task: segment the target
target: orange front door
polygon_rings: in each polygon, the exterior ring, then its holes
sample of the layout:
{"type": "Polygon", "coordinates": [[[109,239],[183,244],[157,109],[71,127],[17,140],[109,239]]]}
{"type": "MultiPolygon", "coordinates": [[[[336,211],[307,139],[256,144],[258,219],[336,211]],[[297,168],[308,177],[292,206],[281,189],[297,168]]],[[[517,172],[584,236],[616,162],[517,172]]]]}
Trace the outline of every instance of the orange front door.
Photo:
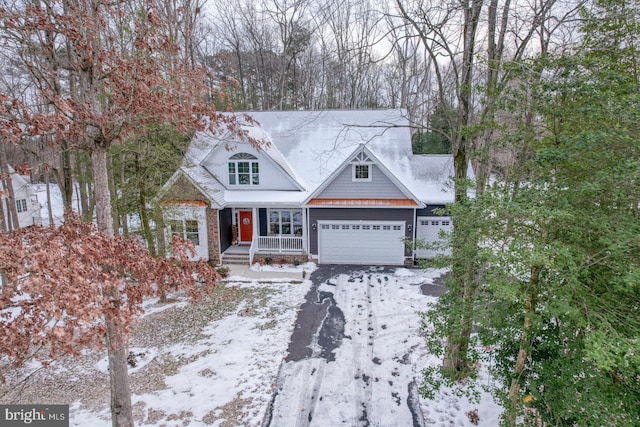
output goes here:
{"type": "Polygon", "coordinates": [[[239,225],[240,233],[240,241],[244,242],[248,242],[252,240],[252,233],[253,229],[252,218],[252,211],[239,211],[239,217],[240,227],[239,225]]]}

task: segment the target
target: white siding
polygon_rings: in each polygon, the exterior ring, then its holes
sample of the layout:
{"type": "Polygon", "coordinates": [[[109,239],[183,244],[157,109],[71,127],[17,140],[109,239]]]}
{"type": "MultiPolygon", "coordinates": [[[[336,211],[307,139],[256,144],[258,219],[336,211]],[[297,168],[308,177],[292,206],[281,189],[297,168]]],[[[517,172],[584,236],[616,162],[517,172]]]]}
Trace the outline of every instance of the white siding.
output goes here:
{"type": "Polygon", "coordinates": [[[203,162],[203,166],[219,180],[224,185],[229,189],[248,190],[298,190],[298,188],[284,171],[271,159],[262,152],[245,143],[238,143],[236,144],[230,143],[235,148],[231,151],[222,148],[218,149],[212,156],[203,162]],[[228,162],[229,158],[238,153],[247,153],[257,157],[259,164],[259,185],[241,185],[229,186],[228,179],[228,162]]]}
{"type": "MultiPolygon", "coordinates": [[[[195,246],[196,254],[193,258],[194,260],[201,259],[208,260],[208,242],[206,218],[206,207],[192,206],[171,206],[164,209],[164,217],[166,222],[174,220],[178,221],[195,220],[198,222],[198,236],[199,244],[195,246]]],[[[170,238],[170,229],[167,227],[167,231],[170,238]]]]}
{"type": "MultiPolygon", "coordinates": [[[[25,227],[36,224],[41,224],[41,206],[38,200],[36,191],[26,180],[16,173],[11,174],[13,188],[16,202],[24,200],[26,203],[26,209],[21,212],[18,212],[19,227],[25,227]]],[[[8,213],[5,204],[5,220],[8,213]]],[[[23,206],[21,202],[21,207],[23,206]]]]}

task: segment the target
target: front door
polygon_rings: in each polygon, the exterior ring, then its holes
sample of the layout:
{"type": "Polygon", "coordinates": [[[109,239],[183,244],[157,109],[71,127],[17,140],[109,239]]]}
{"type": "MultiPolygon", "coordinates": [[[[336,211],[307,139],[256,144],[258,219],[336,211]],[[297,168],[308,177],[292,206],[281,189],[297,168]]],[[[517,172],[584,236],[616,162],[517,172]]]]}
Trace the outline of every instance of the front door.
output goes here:
{"type": "Polygon", "coordinates": [[[240,242],[248,242],[252,241],[252,233],[253,229],[252,218],[252,211],[239,211],[239,218],[240,226],[239,224],[240,234],[240,242]]]}

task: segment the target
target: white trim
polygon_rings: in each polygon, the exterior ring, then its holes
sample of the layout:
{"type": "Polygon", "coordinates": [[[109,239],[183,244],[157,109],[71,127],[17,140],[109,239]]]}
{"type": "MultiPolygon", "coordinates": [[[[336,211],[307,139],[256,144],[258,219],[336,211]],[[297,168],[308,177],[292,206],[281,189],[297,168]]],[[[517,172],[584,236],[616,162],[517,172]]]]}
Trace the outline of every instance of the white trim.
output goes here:
{"type": "MultiPolygon", "coordinates": [[[[227,173],[227,184],[229,188],[237,189],[246,188],[255,188],[260,186],[261,179],[260,178],[260,162],[258,158],[249,153],[241,152],[234,155],[227,159],[226,165],[227,173]],[[239,164],[242,163],[248,163],[248,172],[249,182],[246,184],[240,184],[240,177],[239,164]],[[231,185],[230,179],[231,173],[228,169],[232,163],[234,167],[233,177],[236,182],[231,185]],[[239,154],[251,155],[254,158],[244,158],[232,159],[233,156],[237,156],[239,154]],[[257,165],[257,172],[254,172],[254,165],[257,165]],[[257,178],[258,183],[254,183],[254,178],[257,178]]],[[[243,175],[248,174],[243,172],[243,175]]]]}
{"type": "MultiPolygon", "coordinates": [[[[431,227],[438,227],[438,233],[444,227],[449,227],[450,230],[453,230],[453,222],[450,216],[423,215],[425,216],[416,216],[416,223],[414,237],[415,240],[423,238],[418,236],[419,227],[425,227],[428,225],[422,225],[421,221],[430,222],[438,221],[438,224],[432,224],[431,227]],[[442,222],[446,222],[446,224],[442,224],[442,222]]],[[[449,255],[451,250],[438,251],[430,249],[414,249],[413,254],[415,259],[424,259],[431,258],[439,254],[449,255]]],[[[434,240],[425,243],[431,243],[441,239],[434,238],[434,240]]]]}
{"type": "Polygon", "coordinates": [[[252,241],[255,234],[255,222],[256,224],[255,217],[256,217],[255,208],[233,208],[232,213],[232,225],[236,225],[238,234],[238,243],[244,243],[252,241]],[[240,216],[240,212],[250,212],[252,216],[251,218],[252,224],[252,239],[250,240],[243,240],[241,232],[240,216]]]}
{"type": "Polygon", "coordinates": [[[352,182],[371,182],[372,180],[372,171],[373,173],[372,163],[352,163],[352,182]],[[367,178],[357,178],[356,175],[356,170],[358,166],[367,166],[367,178]]]}
{"type": "MultiPolygon", "coordinates": [[[[317,255],[318,263],[324,263],[322,251],[322,226],[344,225],[355,226],[353,225],[366,226],[382,226],[399,227],[397,230],[390,230],[392,231],[399,231],[403,238],[406,237],[406,221],[402,221],[394,220],[390,221],[378,220],[324,220],[317,220],[317,255]]],[[[403,265],[405,260],[405,246],[403,242],[401,254],[397,254],[397,259],[396,259],[396,254],[390,254],[394,260],[388,263],[379,263],[377,264],[403,265]]],[[[343,264],[364,264],[357,259],[347,260],[343,264]]],[[[326,254],[324,258],[326,259],[326,254]]]]}

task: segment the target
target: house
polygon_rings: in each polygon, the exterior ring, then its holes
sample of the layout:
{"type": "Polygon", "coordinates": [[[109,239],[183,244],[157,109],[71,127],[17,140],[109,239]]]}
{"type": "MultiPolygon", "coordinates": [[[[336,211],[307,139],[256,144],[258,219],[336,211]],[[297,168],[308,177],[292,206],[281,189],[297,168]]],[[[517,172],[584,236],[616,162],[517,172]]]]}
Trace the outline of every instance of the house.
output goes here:
{"type": "MultiPolygon", "coordinates": [[[[37,224],[41,224],[41,206],[38,200],[36,191],[31,184],[29,177],[20,175],[9,165],[10,178],[13,188],[16,207],[19,222],[18,227],[11,227],[16,228],[25,227],[37,224]]],[[[6,203],[3,210],[5,217],[5,224],[8,224],[8,217],[9,211],[6,203]]]]}
{"type": "Polygon", "coordinates": [[[451,230],[451,218],[441,216],[438,209],[453,201],[453,190],[448,184],[453,173],[453,164],[451,155],[413,155],[409,123],[404,110],[333,110],[325,111],[247,112],[258,123],[244,125],[247,135],[264,143],[258,150],[244,139],[230,133],[216,135],[203,131],[195,135],[181,167],[164,186],[160,197],[166,221],[172,232],[192,240],[196,247],[197,257],[220,263],[242,256],[246,263],[258,258],[312,260],[323,263],[402,265],[416,258],[429,258],[437,253],[430,250],[415,250],[405,241],[420,238],[430,241],[436,240],[440,230],[451,230]]]}

